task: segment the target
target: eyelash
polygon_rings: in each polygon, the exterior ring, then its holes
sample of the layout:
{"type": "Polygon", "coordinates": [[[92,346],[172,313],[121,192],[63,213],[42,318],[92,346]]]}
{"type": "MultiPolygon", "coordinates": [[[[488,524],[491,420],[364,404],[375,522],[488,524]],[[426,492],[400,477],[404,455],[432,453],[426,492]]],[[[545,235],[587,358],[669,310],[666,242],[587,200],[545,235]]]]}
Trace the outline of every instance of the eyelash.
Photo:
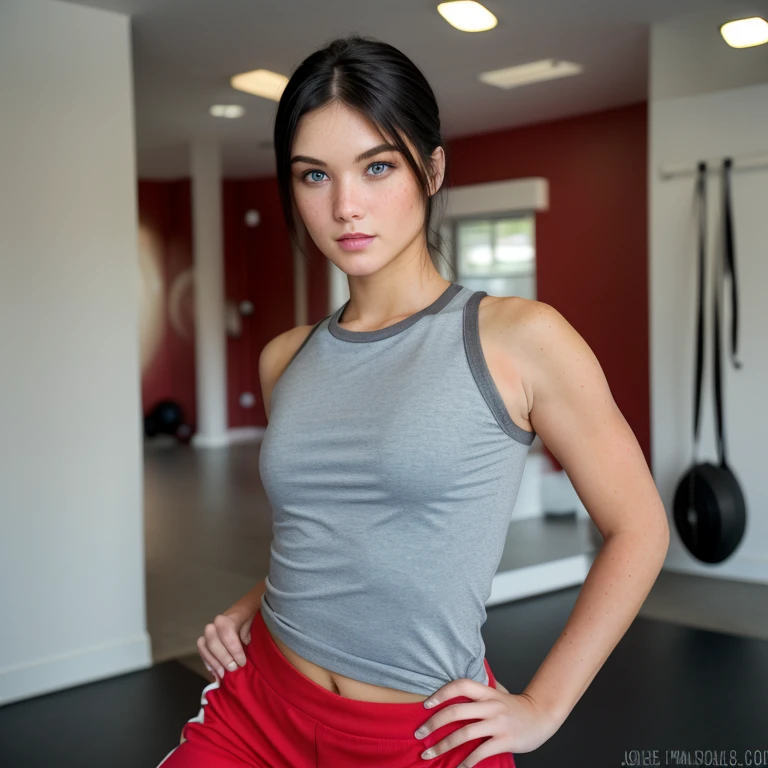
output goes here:
{"type": "MultiPolygon", "coordinates": [[[[367,170],[376,165],[382,165],[391,168],[395,168],[396,164],[382,161],[377,161],[368,165],[367,170]]],[[[325,172],[319,169],[311,169],[304,172],[301,176],[302,180],[307,180],[308,175],[316,172],[325,173],[325,172]]],[[[307,181],[306,183],[311,186],[317,186],[322,182],[317,182],[307,181]]],[[[373,175],[375,178],[379,178],[389,174],[383,173],[373,175]]]]}

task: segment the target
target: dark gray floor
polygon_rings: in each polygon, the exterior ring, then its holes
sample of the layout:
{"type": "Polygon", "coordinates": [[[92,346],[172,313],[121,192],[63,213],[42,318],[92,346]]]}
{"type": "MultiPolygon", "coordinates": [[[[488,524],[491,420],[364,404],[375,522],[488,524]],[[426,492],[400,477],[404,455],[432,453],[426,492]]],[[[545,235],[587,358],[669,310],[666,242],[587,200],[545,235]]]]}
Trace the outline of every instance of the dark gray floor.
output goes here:
{"type": "MultiPolygon", "coordinates": [[[[659,750],[662,765],[680,764],[664,760],[664,750],[735,750],[740,757],[746,749],[768,749],[768,642],[645,619],[637,618],[560,730],[535,752],[515,755],[518,768],[562,768],[566,766],[620,768],[628,750],[659,750]]],[[[0,767],[14,768],[154,768],[177,743],[183,723],[198,713],[204,680],[175,661],[167,661],[148,670],[0,707],[0,767]]],[[[497,677],[512,693],[522,690],[561,631],[577,597],[578,587],[489,609],[484,631],[487,658],[497,677]]]]}

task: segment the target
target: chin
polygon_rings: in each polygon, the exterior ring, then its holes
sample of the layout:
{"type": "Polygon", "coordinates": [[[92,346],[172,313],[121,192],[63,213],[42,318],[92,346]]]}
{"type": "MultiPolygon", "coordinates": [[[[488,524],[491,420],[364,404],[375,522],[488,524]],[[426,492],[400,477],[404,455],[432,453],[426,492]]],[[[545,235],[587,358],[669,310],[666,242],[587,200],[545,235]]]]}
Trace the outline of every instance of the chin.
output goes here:
{"type": "Polygon", "coordinates": [[[361,252],[355,253],[340,253],[336,252],[333,258],[328,258],[335,266],[349,276],[364,276],[374,274],[379,271],[389,263],[389,260],[384,260],[379,256],[375,256],[361,252]]]}
{"type": "Polygon", "coordinates": [[[373,264],[369,262],[364,263],[362,259],[350,258],[336,265],[339,269],[349,276],[361,277],[374,274],[381,270],[384,265],[378,264],[373,264]]]}

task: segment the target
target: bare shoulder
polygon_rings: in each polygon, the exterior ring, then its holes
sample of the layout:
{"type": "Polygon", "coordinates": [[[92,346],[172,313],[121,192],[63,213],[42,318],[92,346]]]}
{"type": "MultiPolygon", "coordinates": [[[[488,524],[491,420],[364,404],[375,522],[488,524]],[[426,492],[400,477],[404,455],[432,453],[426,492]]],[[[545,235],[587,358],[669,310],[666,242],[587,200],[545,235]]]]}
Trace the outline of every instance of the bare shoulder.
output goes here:
{"type": "Polygon", "coordinates": [[[545,391],[560,378],[583,372],[589,368],[600,377],[602,373],[596,358],[585,341],[562,314],[552,306],[544,302],[515,296],[486,296],[481,301],[481,323],[487,328],[484,332],[490,340],[497,354],[503,355],[508,365],[514,365],[525,403],[526,415],[530,417],[538,393],[542,399],[545,391]]]}
{"type": "Polygon", "coordinates": [[[559,378],[592,370],[592,374],[602,375],[598,361],[587,343],[566,318],[555,308],[545,302],[517,297],[493,297],[495,302],[489,315],[506,348],[518,362],[531,410],[537,393],[541,394],[559,378]]]}
{"type": "Polygon", "coordinates": [[[535,306],[543,303],[517,296],[495,296],[487,295],[480,300],[481,312],[487,313],[489,322],[498,332],[511,332],[527,314],[535,310],[535,306]]]}
{"type": "Polygon", "coordinates": [[[555,307],[540,301],[528,301],[521,311],[516,341],[528,365],[528,372],[532,385],[540,390],[545,381],[551,382],[552,377],[585,372],[589,369],[600,368],[597,358],[585,340],[573,326],[555,307]]]}
{"type": "Polygon", "coordinates": [[[600,362],[588,343],[564,316],[554,307],[543,302],[528,300],[498,311],[507,321],[506,339],[518,360],[525,384],[532,425],[557,457],[554,447],[563,436],[583,434],[584,429],[596,430],[598,425],[625,423],[616,405],[600,362]]]}
{"type": "Polygon", "coordinates": [[[313,329],[314,325],[301,325],[288,330],[271,339],[263,348],[259,357],[258,369],[265,411],[268,418],[270,408],[271,394],[275,385],[293,357],[313,329]]]}

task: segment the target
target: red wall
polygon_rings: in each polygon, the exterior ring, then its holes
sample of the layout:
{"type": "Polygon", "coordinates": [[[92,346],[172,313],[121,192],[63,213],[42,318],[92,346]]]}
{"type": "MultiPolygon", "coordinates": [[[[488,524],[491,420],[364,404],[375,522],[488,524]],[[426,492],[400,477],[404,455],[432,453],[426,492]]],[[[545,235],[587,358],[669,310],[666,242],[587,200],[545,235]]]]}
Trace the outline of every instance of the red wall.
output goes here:
{"type": "MultiPolygon", "coordinates": [[[[448,141],[449,173],[447,184],[454,186],[538,175],[549,180],[550,208],[536,217],[537,298],[557,308],[586,340],[599,359],[614,396],[650,463],[647,236],[647,104],[639,104],[561,120],[448,141]]],[[[252,317],[243,319],[243,337],[227,342],[230,426],[266,425],[258,381],[258,354],[269,339],[294,325],[292,253],[279,204],[275,177],[261,179],[225,181],[223,193],[226,285],[227,298],[252,301],[257,309],[252,317]],[[262,221],[257,228],[247,228],[243,218],[250,207],[259,211],[262,221]],[[243,409],[237,401],[242,391],[254,392],[258,407],[243,409]]],[[[141,182],[139,198],[141,213],[166,231],[170,264],[189,260],[189,181],[169,183],[166,195],[154,188],[159,182],[141,182]]],[[[160,364],[143,386],[146,399],[161,393],[177,391],[186,401],[194,390],[194,367],[171,339],[168,349],[176,356],[173,365],[160,364]]],[[[327,260],[310,242],[314,260],[308,275],[309,323],[313,323],[328,314],[327,260]]]]}
{"type": "Polygon", "coordinates": [[[179,403],[184,413],[186,423],[196,429],[196,388],[192,290],[181,293],[177,303],[182,333],[170,321],[169,300],[172,286],[192,268],[192,243],[190,193],[191,187],[189,178],[177,181],[138,181],[139,225],[151,232],[160,250],[158,260],[163,280],[161,301],[164,321],[160,330],[161,341],[157,351],[142,372],[141,386],[144,415],[160,400],[171,399],[179,403]]]}

